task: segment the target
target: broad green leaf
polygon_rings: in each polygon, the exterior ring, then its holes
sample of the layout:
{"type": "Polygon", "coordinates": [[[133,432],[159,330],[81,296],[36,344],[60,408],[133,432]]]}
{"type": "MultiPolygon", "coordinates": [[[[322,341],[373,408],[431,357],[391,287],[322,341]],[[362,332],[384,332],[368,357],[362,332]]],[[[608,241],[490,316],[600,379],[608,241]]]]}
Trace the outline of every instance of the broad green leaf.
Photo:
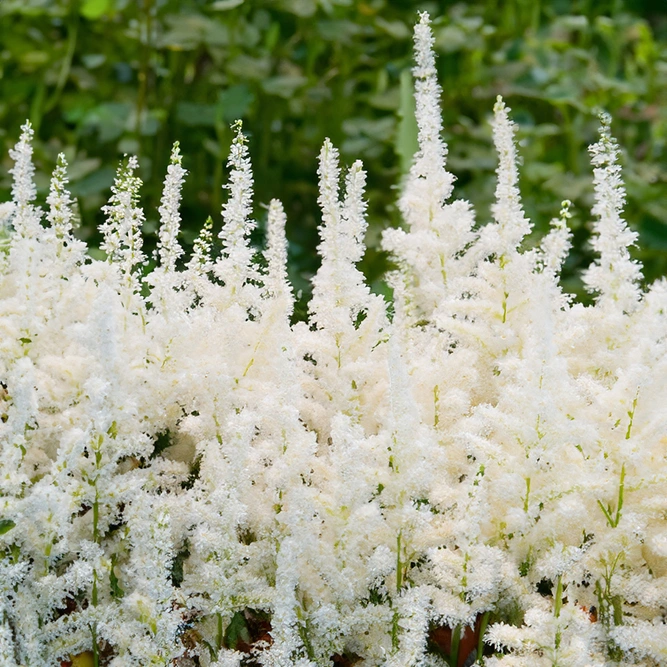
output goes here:
{"type": "Polygon", "coordinates": [[[80,11],[81,15],[90,20],[93,20],[99,18],[104,14],[108,12],[111,7],[111,0],[83,0],[80,7],[80,11]]]}
{"type": "Polygon", "coordinates": [[[15,522],[10,519],[0,519],[0,535],[5,534],[15,527],[15,522]]]}
{"type": "Polygon", "coordinates": [[[235,650],[241,642],[249,644],[251,640],[245,617],[242,612],[236,612],[226,629],[224,636],[224,643],[226,647],[235,650]]]}
{"type": "Polygon", "coordinates": [[[246,84],[239,84],[220,92],[218,98],[217,112],[220,118],[225,124],[229,124],[235,120],[244,118],[255,98],[254,94],[246,84]]]}
{"type": "Polygon", "coordinates": [[[244,0],[217,0],[211,4],[211,9],[219,11],[223,11],[235,8],[243,4],[244,0]]]}
{"type": "Polygon", "coordinates": [[[279,76],[268,78],[262,82],[262,88],[267,93],[288,99],[294,95],[297,89],[301,87],[307,83],[307,79],[302,76],[286,75],[288,76],[279,76]]]}
{"type": "Polygon", "coordinates": [[[178,103],[176,110],[176,117],[178,121],[184,125],[191,127],[211,127],[215,125],[216,115],[216,110],[215,105],[209,104],[203,104],[195,102],[182,101],[178,103]]]}

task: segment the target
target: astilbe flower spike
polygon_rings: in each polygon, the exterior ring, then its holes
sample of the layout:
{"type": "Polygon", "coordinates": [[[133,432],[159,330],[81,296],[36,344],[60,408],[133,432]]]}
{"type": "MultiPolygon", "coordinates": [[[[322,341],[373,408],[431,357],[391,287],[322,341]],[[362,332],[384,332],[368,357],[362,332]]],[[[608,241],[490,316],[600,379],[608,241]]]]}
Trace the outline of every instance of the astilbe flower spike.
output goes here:
{"type": "Polygon", "coordinates": [[[176,262],[183,253],[178,240],[181,219],[179,209],[182,185],[187,172],[183,169],[179,143],[175,142],[171,152],[170,163],[168,167],[159,211],[160,215],[160,225],[158,245],[160,264],[167,272],[175,270],[176,262]]]}

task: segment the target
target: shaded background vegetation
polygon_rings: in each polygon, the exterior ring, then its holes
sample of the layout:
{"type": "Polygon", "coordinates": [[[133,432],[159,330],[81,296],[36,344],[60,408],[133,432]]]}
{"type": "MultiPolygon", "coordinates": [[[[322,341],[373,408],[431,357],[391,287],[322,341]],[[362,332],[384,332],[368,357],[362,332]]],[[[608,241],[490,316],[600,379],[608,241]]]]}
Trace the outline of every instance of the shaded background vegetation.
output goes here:
{"type": "Polygon", "coordinates": [[[396,191],[416,145],[411,82],[411,31],[418,9],[432,13],[443,92],[445,135],[450,147],[450,168],[458,177],[456,196],[475,203],[480,225],[488,220],[496,163],[488,121],[496,94],[503,94],[520,129],[524,202],[540,237],[566,197],[575,203],[575,247],[563,278],[569,290],[581,293],[576,271],[591,261],[587,246],[592,190],[587,145],[595,141],[598,108],[612,112],[614,132],[622,145],[628,195],[627,218],[641,236],[636,255],[644,261],[647,280],[667,273],[667,7],[663,0],[476,0],[464,3],[385,0],[0,0],[0,198],[9,197],[8,148],[16,141],[24,118],[30,118],[37,131],[35,150],[40,194],[44,199],[57,153],[64,150],[71,165],[71,186],[78,203],[82,237],[94,246],[99,242],[96,229],[118,162],[126,152],[138,154],[141,163],[148,246],[154,248],[159,195],[172,141],[179,139],[189,172],[184,195],[184,243],[190,244],[209,213],[219,222],[231,121],[241,117],[251,139],[260,243],[265,212],[260,205],[275,196],[285,201],[293,282],[307,299],[309,278],[317,266],[317,153],[326,135],[340,147],[344,163],[361,157],[369,173],[369,248],[362,267],[377,291],[386,289],[380,279],[388,263],[378,246],[383,227],[401,224],[395,207],[396,191]]]}

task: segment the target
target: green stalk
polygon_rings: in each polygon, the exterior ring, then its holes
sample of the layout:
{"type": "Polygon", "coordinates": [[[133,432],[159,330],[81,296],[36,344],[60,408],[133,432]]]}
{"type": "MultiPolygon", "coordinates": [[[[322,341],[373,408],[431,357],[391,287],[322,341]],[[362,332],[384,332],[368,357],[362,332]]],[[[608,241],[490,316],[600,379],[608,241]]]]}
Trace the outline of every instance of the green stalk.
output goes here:
{"type": "Polygon", "coordinates": [[[476,662],[482,665],[483,663],[484,637],[488,624],[490,615],[490,611],[486,611],[481,617],[478,640],[477,649],[476,662]]]}
{"type": "Polygon", "coordinates": [[[396,577],[396,590],[399,594],[403,585],[402,571],[401,550],[401,531],[398,532],[397,539],[397,554],[396,577]]]}
{"type": "Polygon", "coordinates": [[[217,635],[216,639],[217,649],[219,653],[222,648],[223,642],[223,630],[222,615],[219,611],[216,615],[217,619],[217,635]]]}
{"type": "MultiPolygon", "coordinates": [[[[90,626],[92,638],[93,663],[94,667],[99,667],[99,652],[97,640],[97,622],[95,621],[90,626]]],[[[93,570],[92,602],[93,607],[96,607],[98,603],[97,574],[96,570],[93,570]]]]}
{"type": "Polygon", "coordinates": [[[95,621],[91,626],[92,643],[93,655],[93,663],[94,667],[99,667],[100,663],[99,662],[99,653],[97,641],[97,625],[95,621]]]}
{"type": "Polygon", "coordinates": [[[458,663],[458,656],[460,643],[461,631],[461,626],[457,625],[452,632],[451,648],[450,659],[450,667],[457,667],[458,663]]]}

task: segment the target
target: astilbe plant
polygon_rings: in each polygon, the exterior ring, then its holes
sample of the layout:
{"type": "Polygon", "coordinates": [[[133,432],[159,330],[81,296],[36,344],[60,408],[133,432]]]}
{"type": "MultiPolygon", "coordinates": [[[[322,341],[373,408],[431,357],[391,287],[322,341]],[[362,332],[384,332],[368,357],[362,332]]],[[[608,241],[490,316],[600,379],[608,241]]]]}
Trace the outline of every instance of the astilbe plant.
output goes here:
{"type": "Polygon", "coordinates": [[[383,243],[395,260],[393,307],[369,290],[358,268],[366,228],[363,167],[356,161],[342,178],[337,149],[326,139],[320,156],[321,266],[315,278],[308,322],[290,325],[293,301],[286,270],[285,214],[277,199],[268,206],[266,262],[258,262],[251,244],[253,179],[245,137],[238,123],[229,161],[229,196],[222,213],[221,254],[211,256],[213,224],[209,219],[186,262],[178,242],[180,189],[186,175],[176,144],[165,181],[155,270],[146,275],[136,158],[120,166],[102,229],[107,260],[92,260],[72,232],[74,217],[63,155],[55,169],[45,212],[35,204],[29,123],[13,152],[13,200],[0,208],[4,226],[0,279],[0,663],[5,667],[49,667],[83,660],[110,667],[263,665],[275,667],[364,664],[397,667],[477,664],[541,666],[663,665],[667,663],[667,341],[667,288],[663,280],[643,290],[639,266],[627,252],[636,237],[623,220],[624,191],[609,117],[601,116],[600,141],[591,147],[596,201],[593,211],[595,261],[583,277],[595,303],[577,304],[559,287],[559,271],[570,247],[567,201],[539,247],[524,247],[532,226],[521,208],[513,121],[500,98],[494,109],[493,134],[499,157],[492,221],[477,227],[470,204],[453,198],[438,110],[439,94],[428,15],[416,25],[416,109],[420,145],[399,202],[406,228],[387,230],[383,243]]]}

